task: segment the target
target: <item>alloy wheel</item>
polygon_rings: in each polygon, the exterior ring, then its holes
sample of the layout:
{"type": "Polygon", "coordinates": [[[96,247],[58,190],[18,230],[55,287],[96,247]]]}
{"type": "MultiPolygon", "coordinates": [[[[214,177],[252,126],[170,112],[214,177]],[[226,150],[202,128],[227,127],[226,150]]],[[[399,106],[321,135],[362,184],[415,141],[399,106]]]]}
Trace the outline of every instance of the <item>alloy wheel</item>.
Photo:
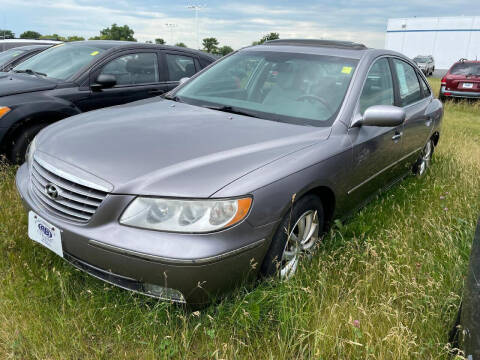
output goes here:
{"type": "Polygon", "coordinates": [[[433,145],[431,140],[429,140],[422,151],[418,167],[418,174],[419,176],[423,176],[426,172],[428,167],[429,167],[432,156],[433,145]]]}
{"type": "Polygon", "coordinates": [[[302,214],[292,228],[288,236],[283,253],[280,270],[280,278],[284,280],[290,279],[295,273],[302,257],[309,256],[312,254],[319,239],[319,224],[317,211],[313,210],[309,210],[302,214]]]}

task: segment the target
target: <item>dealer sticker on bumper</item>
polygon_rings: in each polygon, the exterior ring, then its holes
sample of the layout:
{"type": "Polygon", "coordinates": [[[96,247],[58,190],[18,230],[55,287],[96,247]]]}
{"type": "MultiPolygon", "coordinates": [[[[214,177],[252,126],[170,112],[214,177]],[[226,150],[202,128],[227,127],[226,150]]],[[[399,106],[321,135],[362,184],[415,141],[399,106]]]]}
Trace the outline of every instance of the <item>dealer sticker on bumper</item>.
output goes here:
{"type": "Polygon", "coordinates": [[[30,210],[29,214],[28,229],[28,236],[33,240],[39,243],[54,252],[59,256],[63,257],[63,252],[61,238],[61,233],[59,229],[40,217],[36,214],[30,210]]]}

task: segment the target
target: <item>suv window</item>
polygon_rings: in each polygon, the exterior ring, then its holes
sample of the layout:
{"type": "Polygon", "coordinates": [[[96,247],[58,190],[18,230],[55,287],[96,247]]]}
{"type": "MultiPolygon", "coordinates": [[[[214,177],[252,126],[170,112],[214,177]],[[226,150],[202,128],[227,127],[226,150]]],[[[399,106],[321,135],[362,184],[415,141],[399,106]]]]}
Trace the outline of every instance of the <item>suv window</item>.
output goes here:
{"type": "Polygon", "coordinates": [[[455,63],[450,70],[450,74],[455,75],[480,75],[480,63],[464,62],[462,63],[455,63]]]}
{"type": "Polygon", "coordinates": [[[413,67],[403,61],[396,59],[393,60],[397,76],[400,98],[401,102],[401,106],[406,106],[422,99],[419,81],[417,77],[416,73],[413,67]]]}
{"type": "Polygon", "coordinates": [[[119,57],[111,61],[102,69],[101,74],[115,75],[117,81],[117,85],[136,85],[141,84],[154,83],[159,81],[158,62],[156,53],[139,53],[135,54],[131,54],[119,57]]]}
{"type": "Polygon", "coordinates": [[[196,72],[194,60],[192,57],[181,55],[170,54],[166,54],[166,59],[168,68],[169,78],[170,81],[178,81],[182,78],[189,77],[193,76],[196,72]]]}
{"type": "Polygon", "coordinates": [[[375,105],[394,105],[394,91],[391,72],[388,60],[386,58],[382,58],[374,63],[369,72],[360,97],[360,112],[363,114],[368,107],[375,105]]]}

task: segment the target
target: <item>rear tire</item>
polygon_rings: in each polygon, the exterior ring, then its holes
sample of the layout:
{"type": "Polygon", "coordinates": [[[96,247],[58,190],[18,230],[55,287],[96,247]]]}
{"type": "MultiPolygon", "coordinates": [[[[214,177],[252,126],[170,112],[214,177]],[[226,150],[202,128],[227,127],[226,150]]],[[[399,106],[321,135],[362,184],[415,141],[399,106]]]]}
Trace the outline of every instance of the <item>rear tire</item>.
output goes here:
{"type": "Polygon", "coordinates": [[[311,195],[306,195],[293,205],[293,207],[283,218],[273,237],[268,251],[262,263],[261,272],[263,276],[272,276],[277,275],[282,279],[287,280],[293,276],[304,257],[313,254],[317,246],[324,227],[324,214],[322,201],[317,196],[311,195]]]}
{"type": "Polygon", "coordinates": [[[33,139],[38,133],[41,130],[47,125],[45,124],[36,124],[29,127],[23,129],[15,136],[10,144],[10,150],[8,154],[8,159],[14,164],[21,164],[24,162],[26,153],[28,146],[33,139]]]}
{"type": "Polygon", "coordinates": [[[419,157],[414,165],[413,170],[413,171],[417,176],[421,177],[425,175],[430,165],[434,150],[434,143],[432,139],[429,139],[428,141],[422,150],[419,157]]]}

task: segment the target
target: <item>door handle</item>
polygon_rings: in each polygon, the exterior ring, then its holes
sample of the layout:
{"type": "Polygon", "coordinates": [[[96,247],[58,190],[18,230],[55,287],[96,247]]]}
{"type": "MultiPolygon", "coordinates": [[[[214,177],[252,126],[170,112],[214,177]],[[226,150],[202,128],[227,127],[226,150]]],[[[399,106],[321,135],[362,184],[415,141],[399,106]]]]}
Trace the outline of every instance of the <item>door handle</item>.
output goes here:
{"type": "Polygon", "coordinates": [[[397,141],[402,137],[403,133],[401,132],[398,133],[397,131],[393,137],[392,135],[392,140],[395,141],[397,141]]]}
{"type": "Polygon", "coordinates": [[[425,123],[426,126],[429,127],[430,127],[430,126],[432,123],[432,118],[430,117],[428,117],[425,123]]]}
{"type": "Polygon", "coordinates": [[[153,90],[149,90],[148,93],[151,94],[155,94],[160,95],[165,93],[165,90],[161,89],[151,89],[153,90]]]}

